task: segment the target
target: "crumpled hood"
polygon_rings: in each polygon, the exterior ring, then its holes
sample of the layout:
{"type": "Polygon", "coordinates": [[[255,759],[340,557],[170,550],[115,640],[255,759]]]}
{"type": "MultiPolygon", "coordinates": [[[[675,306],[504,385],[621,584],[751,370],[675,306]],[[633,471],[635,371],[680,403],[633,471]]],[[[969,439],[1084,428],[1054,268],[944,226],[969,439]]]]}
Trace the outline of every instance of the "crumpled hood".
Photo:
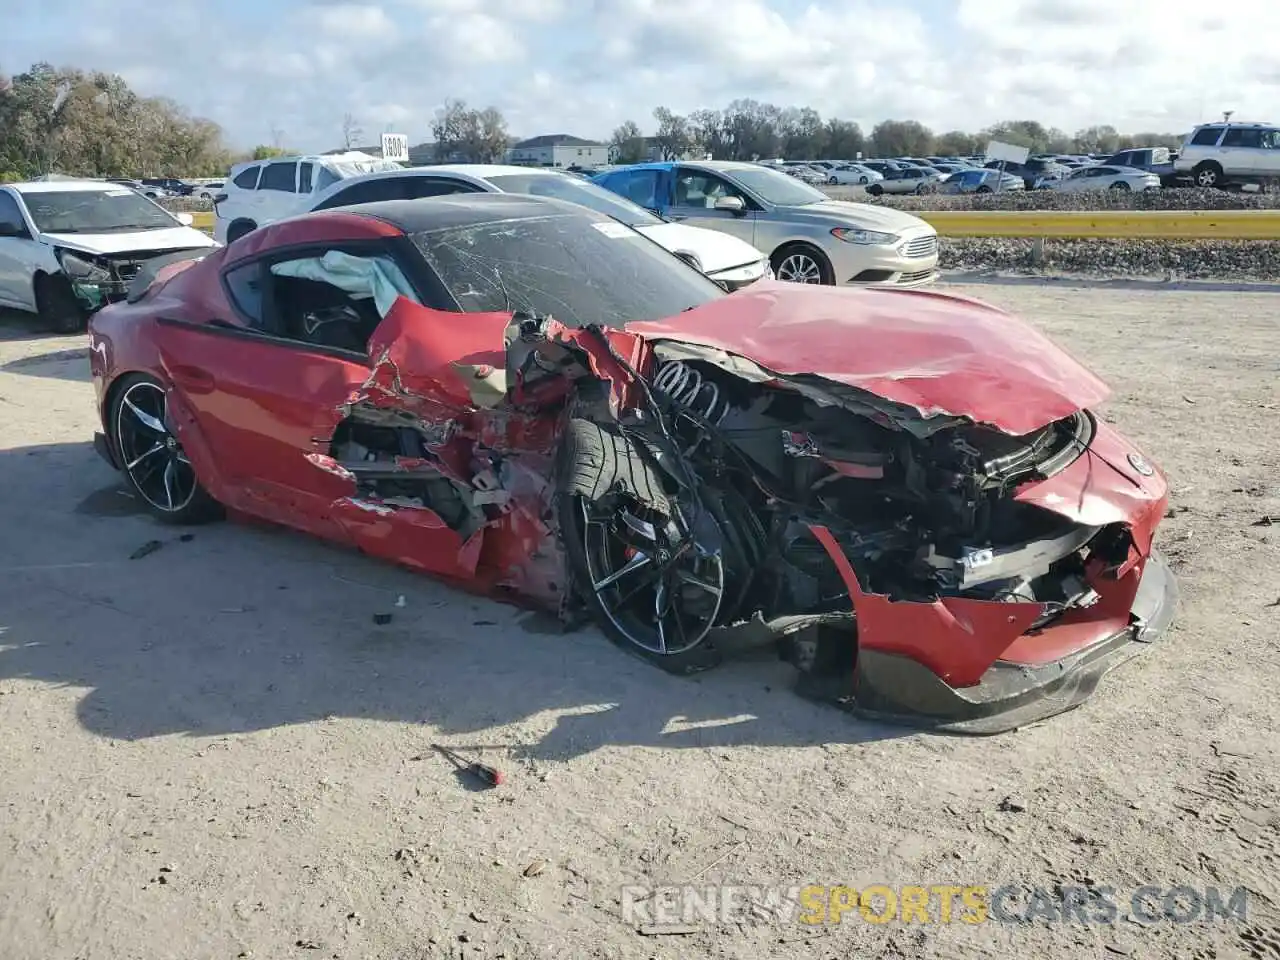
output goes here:
{"type": "Polygon", "coordinates": [[[1099,378],[1029,324],[980,301],[927,290],[848,289],[765,281],[663,321],[627,324],[626,331],[653,341],[670,340],[709,347],[748,359],[771,373],[787,376],[813,375],[916,409],[924,417],[949,415],[968,418],[1015,435],[1024,435],[1079,410],[1095,406],[1110,394],[1099,378]]]}
{"type": "Polygon", "coordinates": [[[900,233],[909,230],[913,231],[934,232],[934,228],[922,219],[909,213],[882,206],[834,200],[827,201],[790,208],[794,212],[815,220],[830,221],[833,226],[848,225],[876,231],[900,233]]]}
{"type": "Polygon", "coordinates": [[[216,242],[202,232],[189,227],[178,227],[128,232],[90,233],[42,233],[41,238],[48,243],[74,251],[97,255],[125,253],[136,251],[162,251],[219,246],[216,242]]]}
{"type": "Polygon", "coordinates": [[[671,252],[691,254],[697,258],[704,272],[712,273],[757,262],[767,256],[747,242],[724,232],[677,223],[661,223],[639,227],[639,231],[671,252]]]}

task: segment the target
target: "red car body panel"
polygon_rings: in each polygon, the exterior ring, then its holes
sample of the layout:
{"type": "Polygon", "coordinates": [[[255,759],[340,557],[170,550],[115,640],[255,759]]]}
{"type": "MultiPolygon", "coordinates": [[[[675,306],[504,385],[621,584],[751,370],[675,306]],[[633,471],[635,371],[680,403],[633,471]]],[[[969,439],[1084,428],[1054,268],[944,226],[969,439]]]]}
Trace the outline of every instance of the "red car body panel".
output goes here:
{"type": "MultiPolygon", "coordinates": [[[[342,358],[249,335],[220,282],[222,265],[280,246],[397,237],[397,228],[368,216],[327,213],[265,227],[199,261],[165,271],[143,302],[114,304],[93,317],[91,363],[105,424],[112,384],[126,372],[147,372],[170,385],[170,419],[204,487],[230,510],[295,527],[484,592],[508,589],[549,607],[561,603],[566,586],[563,556],[549,521],[551,461],[562,424],[555,416],[526,412],[517,403],[482,402],[489,379],[506,370],[510,314],[445,314],[401,298],[370,337],[369,359],[342,358]],[[334,431],[357,403],[406,410],[440,429],[431,451],[463,483],[472,484],[489,466],[490,451],[506,462],[502,514],[465,539],[430,508],[358,498],[356,478],[329,455],[334,431]]],[[[627,362],[642,369],[652,340],[681,340],[746,357],[774,374],[821,376],[930,415],[964,416],[1019,436],[1102,401],[1109,391],[1099,379],[1033,328],[986,304],[932,292],[853,291],[764,282],[664,321],[632,324],[606,336],[627,362]]],[[[850,590],[860,646],[913,659],[956,688],[976,684],[995,662],[1044,665],[1123,630],[1167,499],[1166,481],[1157,470],[1146,476],[1130,462],[1141,453],[1102,422],[1097,424],[1090,449],[1054,477],[1018,489],[1016,498],[1088,525],[1123,524],[1132,534],[1131,560],[1117,568],[1089,571],[1099,602],[1064,615],[1044,630],[1029,629],[1045,610],[1041,604],[946,598],[929,603],[897,601],[865,591],[828,529],[812,527],[850,590]]],[[[560,336],[585,346],[597,375],[613,381],[613,403],[623,404],[632,388],[622,366],[580,331],[560,328],[560,336]]],[[[405,459],[398,465],[410,473],[426,462],[405,459]]]]}
{"type": "Polygon", "coordinates": [[[742,356],[779,375],[816,375],[916,409],[924,416],[961,415],[1019,436],[1105,400],[1110,391],[1100,379],[1032,326],[998,309],[975,300],[929,291],[863,290],[760,281],[734,294],[660,322],[628,324],[627,331],[653,339],[670,339],[699,344],[742,356]]]}

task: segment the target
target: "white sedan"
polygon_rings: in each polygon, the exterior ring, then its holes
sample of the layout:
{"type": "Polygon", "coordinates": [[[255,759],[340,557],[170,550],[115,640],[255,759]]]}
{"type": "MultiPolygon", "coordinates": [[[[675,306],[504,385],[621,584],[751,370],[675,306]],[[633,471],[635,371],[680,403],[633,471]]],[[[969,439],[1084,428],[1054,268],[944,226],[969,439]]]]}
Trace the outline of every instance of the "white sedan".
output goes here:
{"type": "Polygon", "coordinates": [[[123,298],[130,283],[146,261],[167,254],[218,247],[214,240],[191,226],[191,214],[172,214],[129,187],[99,181],[70,179],[7,184],[0,187],[0,306],[36,313],[48,328],[61,332],[83,331],[88,313],[112,300],[123,298]]]}
{"type": "Polygon", "coordinates": [[[460,164],[411,168],[362,175],[341,180],[322,192],[311,206],[310,211],[396,199],[410,199],[464,192],[497,192],[547,196],[572,202],[610,216],[648,237],[732,291],[773,274],[767,256],[746,241],[718,231],[669,222],[633,202],[590,182],[555,170],[491,164],[460,164]]]}
{"type": "Polygon", "coordinates": [[[827,176],[827,185],[867,185],[871,183],[883,181],[884,175],[872,169],[854,163],[832,166],[825,169],[827,176]]]}
{"type": "Polygon", "coordinates": [[[1161,181],[1159,176],[1141,169],[1128,167],[1099,165],[1079,168],[1064,178],[1048,182],[1045,188],[1058,192],[1081,192],[1107,189],[1138,192],[1160,188],[1161,181]]]}

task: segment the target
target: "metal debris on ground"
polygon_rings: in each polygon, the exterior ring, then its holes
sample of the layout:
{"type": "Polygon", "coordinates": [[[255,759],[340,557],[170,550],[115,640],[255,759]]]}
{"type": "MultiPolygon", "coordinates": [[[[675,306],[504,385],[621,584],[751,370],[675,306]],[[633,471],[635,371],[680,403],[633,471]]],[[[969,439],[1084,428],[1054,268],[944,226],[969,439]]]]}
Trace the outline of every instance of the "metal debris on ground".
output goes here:
{"type": "Polygon", "coordinates": [[[389,624],[392,620],[392,615],[388,613],[379,613],[373,615],[373,622],[378,625],[384,625],[389,624]]]}
{"type": "Polygon", "coordinates": [[[152,540],[145,543],[130,554],[129,559],[134,560],[143,558],[157,551],[162,548],[164,544],[158,540],[152,540]]]}

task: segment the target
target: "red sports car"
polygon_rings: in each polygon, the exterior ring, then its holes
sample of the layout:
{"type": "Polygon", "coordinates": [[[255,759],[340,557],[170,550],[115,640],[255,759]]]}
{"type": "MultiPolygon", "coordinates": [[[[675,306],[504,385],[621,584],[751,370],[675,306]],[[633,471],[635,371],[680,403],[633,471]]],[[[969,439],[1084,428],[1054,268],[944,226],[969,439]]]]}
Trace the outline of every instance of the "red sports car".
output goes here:
{"type": "Polygon", "coordinates": [[[1066,710],[1086,700],[1105,671],[1153,641],[1174,616],[1175,581],[1151,544],[1168,499],[1165,478],[1141,453],[1090,411],[1107,396],[1105,384],[1042,335],[997,308],[937,292],[850,290],[764,282],[731,294],[630,228],[562,201],[497,193],[366,204],[275,223],[206,256],[179,254],[151,263],[123,301],[91,318],[92,369],[104,428],[96,446],[160,520],[194,523],[229,511],[291,526],[483,591],[554,609],[568,622],[589,617],[620,645],[678,674],[703,669],[742,645],[772,644],[800,670],[800,689],[861,713],[965,732],[997,732],[1066,710]]]}

